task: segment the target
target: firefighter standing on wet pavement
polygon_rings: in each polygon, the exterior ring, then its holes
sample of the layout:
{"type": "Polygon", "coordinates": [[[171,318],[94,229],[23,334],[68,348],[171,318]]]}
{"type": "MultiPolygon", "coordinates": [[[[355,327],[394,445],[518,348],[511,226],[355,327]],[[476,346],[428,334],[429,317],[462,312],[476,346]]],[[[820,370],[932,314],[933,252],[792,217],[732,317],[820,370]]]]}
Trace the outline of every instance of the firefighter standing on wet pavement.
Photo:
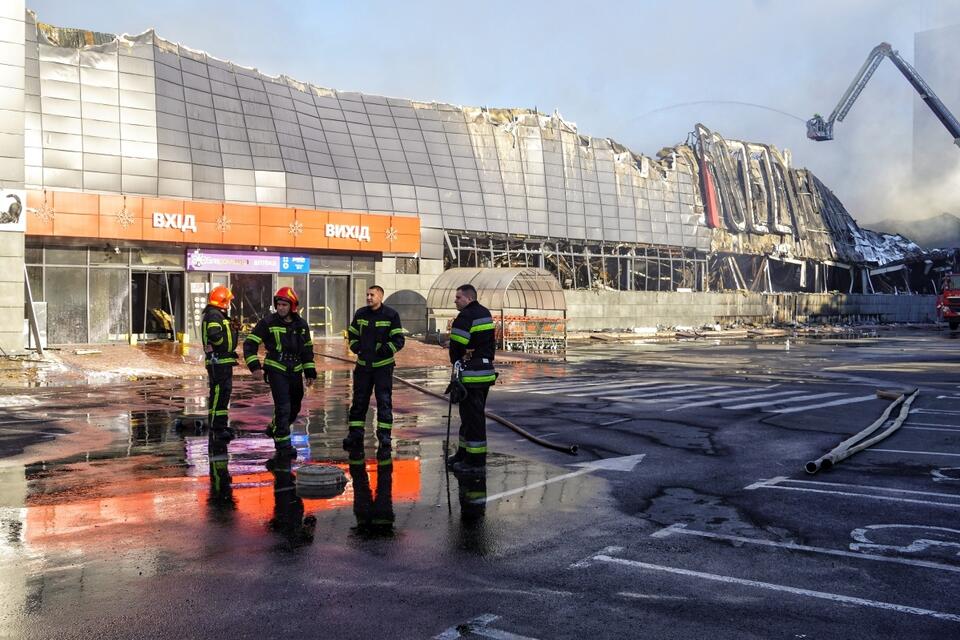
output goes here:
{"type": "Polygon", "coordinates": [[[349,345],[351,351],[358,356],[353,374],[353,396],[348,418],[348,434],[343,443],[343,448],[348,451],[363,447],[365,420],[371,393],[375,394],[377,405],[376,433],[380,449],[388,451],[392,444],[392,377],[395,363],[394,355],[403,348],[405,341],[398,312],[382,303],[384,292],[377,284],[368,288],[366,295],[367,305],[357,310],[348,329],[349,345]]]}
{"type": "Polygon", "coordinates": [[[208,399],[209,430],[211,443],[223,448],[225,453],[226,444],[234,438],[233,430],[229,426],[228,409],[232,391],[233,369],[237,363],[237,334],[229,316],[230,303],[233,298],[232,292],[226,286],[217,286],[209,294],[208,303],[203,312],[201,322],[201,338],[205,356],[205,364],[208,375],[209,394],[208,399]]]}
{"type": "Polygon", "coordinates": [[[469,283],[457,288],[454,301],[459,313],[453,322],[450,335],[449,350],[450,362],[455,365],[460,362],[460,381],[466,389],[466,397],[461,400],[458,407],[461,420],[458,449],[448,460],[448,465],[457,473],[479,474],[485,472],[487,450],[485,404],[490,386],[496,381],[497,374],[494,368],[494,358],[496,346],[495,324],[490,311],[478,302],[476,289],[469,283]]]}
{"type": "Polygon", "coordinates": [[[267,433],[274,441],[277,454],[293,458],[297,455],[291,441],[291,426],[299,414],[304,393],[304,376],[307,386],[311,386],[317,377],[310,329],[307,323],[297,312],[299,305],[298,296],[291,287],[282,287],[275,294],[273,300],[275,312],[259,321],[244,342],[244,359],[251,372],[255,374],[262,369],[264,381],[269,384],[274,402],[274,416],[267,428],[267,433]],[[260,345],[264,346],[266,353],[261,365],[258,353],[260,345]]]}

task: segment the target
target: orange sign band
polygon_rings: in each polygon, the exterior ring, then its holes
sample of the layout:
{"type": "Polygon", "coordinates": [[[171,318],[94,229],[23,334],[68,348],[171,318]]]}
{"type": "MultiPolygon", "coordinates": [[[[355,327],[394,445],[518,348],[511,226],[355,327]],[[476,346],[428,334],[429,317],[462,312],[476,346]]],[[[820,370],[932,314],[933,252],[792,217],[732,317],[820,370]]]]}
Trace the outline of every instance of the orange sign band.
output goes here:
{"type": "Polygon", "coordinates": [[[246,245],[272,248],[325,249],[359,252],[400,253],[418,253],[420,248],[420,222],[417,216],[398,216],[211,202],[201,202],[131,196],[52,191],[28,191],[26,235],[166,242],[193,245],[246,245]]]}

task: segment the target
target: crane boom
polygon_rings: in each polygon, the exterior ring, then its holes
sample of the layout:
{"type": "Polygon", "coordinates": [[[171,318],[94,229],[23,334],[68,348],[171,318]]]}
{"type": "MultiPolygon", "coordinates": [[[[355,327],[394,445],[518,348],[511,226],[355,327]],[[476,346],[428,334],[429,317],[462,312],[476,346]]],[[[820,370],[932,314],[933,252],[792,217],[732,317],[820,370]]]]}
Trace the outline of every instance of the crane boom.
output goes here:
{"type": "Polygon", "coordinates": [[[818,114],[807,121],[807,137],[817,141],[832,140],[835,120],[842,122],[874,73],[884,57],[888,57],[907,79],[940,122],[945,126],[957,145],[960,146],[960,123],[913,67],[905,60],[887,43],[881,43],[873,49],[827,120],[818,114]]]}

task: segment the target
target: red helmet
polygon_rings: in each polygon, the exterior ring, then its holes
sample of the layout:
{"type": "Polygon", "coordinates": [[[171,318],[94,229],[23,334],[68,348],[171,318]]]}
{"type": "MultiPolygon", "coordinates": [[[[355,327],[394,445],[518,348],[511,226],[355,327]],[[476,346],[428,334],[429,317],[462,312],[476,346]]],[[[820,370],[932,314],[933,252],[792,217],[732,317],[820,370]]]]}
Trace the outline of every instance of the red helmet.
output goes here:
{"type": "Polygon", "coordinates": [[[229,310],[230,303],[234,297],[230,289],[225,286],[216,286],[210,293],[208,297],[208,304],[219,308],[223,310],[229,310]]]}
{"type": "Polygon", "coordinates": [[[292,287],[281,287],[275,294],[273,298],[275,307],[278,300],[284,300],[290,303],[291,308],[291,312],[297,312],[299,299],[296,293],[292,287]]]}

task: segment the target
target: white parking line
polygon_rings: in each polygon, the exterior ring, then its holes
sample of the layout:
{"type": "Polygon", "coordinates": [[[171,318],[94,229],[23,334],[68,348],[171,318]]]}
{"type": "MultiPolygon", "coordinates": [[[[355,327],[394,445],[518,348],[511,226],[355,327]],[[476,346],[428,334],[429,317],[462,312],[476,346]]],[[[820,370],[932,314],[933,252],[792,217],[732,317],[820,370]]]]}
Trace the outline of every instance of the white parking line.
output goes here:
{"type": "Polygon", "coordinates": [[[941,506],[951,508],[960,508],[960,502],[939,502],[900,497],[817,488],[789,486],[782,486],[782,482],[791,482],[797,484],[830,487],[852,488],[908,494],[950,498],[960,500],[960,495],[899,489],[878,486],[798,480],[793,480],[785,476],[781,476],[767,480],[762,480],[747,486],[744,490],[769,489],[774,489],[841,496],[933,506],[941,506]]]}
{"type": "Polygon", "coordinates": [[[793,550],[883,562],[887,562],[954,572],[960,572],[960,566],[948,565],[929,561],[878,555],[812,546],[793,543],[750,538],[739,536],[700,531],[688,528],[682,523],[676,523],[651,534],[653,538],[666,538],[673,534],[680,534],[706,538],[793,550]]]}
{"type": "Polygon", "coordinates": [[[783,409],[771,410],[770,413],[792,413],[811,410],[819,408],[835,406],[863,402],[876,399],[876,394],[870,395],[836,400],[812,405],[783,409]]]}
{"type": "Polygon", "coordinates": [[[870,448],[865,450],[867,451],[889,453],[911,454],[953,457],[960,457],[960,453],[932,452],[925,451],[907,450],[880,449],[876,448],[870,448]]]}
{"type": "Polygon", "coordinates": [[[726,405],[722,408],[729,410],[747,409],[772,405],[810,400],[821,399],[827,397],[833,397],[842,394],[838,392],[830,392],[826,393],[798,396],[769,401],[751,403],[736,405],[726,405]]]}
{"type": "Polygon", "coordinates": [[[617,564],[637,568],[663,572],[690,577],[694,577],[712,581],[760,588],[803,596],[827,600],[844,604],[850,604],[946,620],[960,623],[960,615],[904,605],[794,587],[778,584],[734,577],[648,563],[603,555],[596,555],[591,560],[617,564]]]}
{"type": "Polygon", "coordinates": [[[918,426],[941,427],[952,427],[960,430],[960,425],[956,425],[937,423],[916,422],[911,420],[909,423],[912,426],[918,426]]]}

